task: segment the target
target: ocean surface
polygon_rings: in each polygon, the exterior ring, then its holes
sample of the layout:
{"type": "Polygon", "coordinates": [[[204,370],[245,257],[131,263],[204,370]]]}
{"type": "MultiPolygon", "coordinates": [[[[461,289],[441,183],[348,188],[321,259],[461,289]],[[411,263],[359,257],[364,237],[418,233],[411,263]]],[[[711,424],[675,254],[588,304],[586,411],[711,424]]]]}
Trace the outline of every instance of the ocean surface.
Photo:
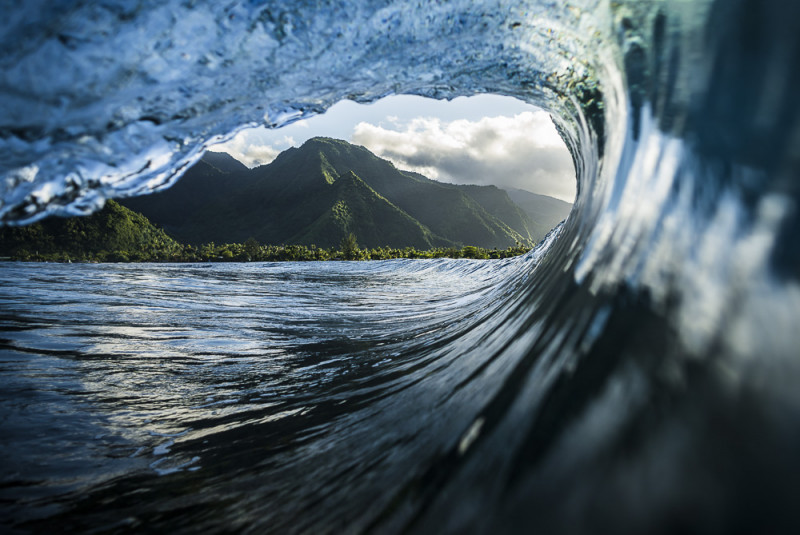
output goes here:
{"type": "Polygon", "coordinates": [[[366,528],[422,474],[408,469],[411,463],[437,467],[448,449],[463,457],[479,435],[482,420],[465,408],[492,393],[481,378],[501,371],[503,364],[484,357],[500,343],[491,339],[540,254],[530,253],[527,257],[495,261],[461,260],[214,264],[50,264],[0,263],[0,382],[3,386],[0,490],[4,531],[12,527],[55,532],[127,529],[164,532],[222,530],[246,527],[250,531],[351,531],[366,528]]]}
{"type": "Polygon", "coordinates": [[[261,265],[1,265],[0,525],[4,531],[322,533],[799,533],[796,497],[800,495],[800,157],[800,2],[779,0],[507,0],[337,1],[33,0],[0,4],[0,223],[25,224],[51,213],[80,214],[98,208],[105,198],[143,194],[170,184],[211,145],[252,124],[280,127],[322,112],[344,98],[366,103],[394,93],[445,99],[487,93],[513,96],[549,111],[574,160],[578,191],[572,214],[550,240],[525,258],[477,264],[463,261],[261,265]]]}

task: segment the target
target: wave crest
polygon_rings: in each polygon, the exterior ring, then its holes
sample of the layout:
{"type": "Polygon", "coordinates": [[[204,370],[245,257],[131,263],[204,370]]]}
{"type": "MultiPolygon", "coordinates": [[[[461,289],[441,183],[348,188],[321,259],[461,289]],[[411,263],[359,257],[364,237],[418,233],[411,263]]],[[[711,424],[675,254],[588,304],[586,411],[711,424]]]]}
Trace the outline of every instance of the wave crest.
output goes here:
{"type": "Polygon", "coordinates": [[[575,208],[557,239],[535,252],[537,265],[508,277],[515,296],[481,322],[478,337],[465,334],[447,347],[483,357],[487,364],[469,378],[479,395],[452,410],[471,422],[414,467],[415,478],[373,525],[439,530],[539,527],[556,531],[789,531],[798,525],[786,498],[797,492],[800,403],[797,392],[800,305],[798,231],[798,107],[792,99],[800,78],[800,4],[765,0],[728,0],[691,2],[511,1],[397,2],[260,2],[221,4],[211,2],[67,3],[51,9],[42,1],[17,5],[1,23],[0,136],[3,222],[28,223],[49,213],[89,211],[111,195],[132,195],[168,185],[210,145],[248,124],[277,126],[323,111],[342,97],[367,102],[395,92],[445,98],[489,92],[517,97],[550,111],[575,160],[579,188],[575,208]]]}

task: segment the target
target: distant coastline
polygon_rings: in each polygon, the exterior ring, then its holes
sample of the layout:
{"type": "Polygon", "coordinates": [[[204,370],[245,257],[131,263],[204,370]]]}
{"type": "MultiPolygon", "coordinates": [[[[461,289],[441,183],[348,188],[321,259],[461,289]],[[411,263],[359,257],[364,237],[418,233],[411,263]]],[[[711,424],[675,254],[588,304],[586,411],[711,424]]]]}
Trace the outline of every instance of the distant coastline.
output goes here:
{"type": "Polygon", "coordinates": [[[403,171],[364,148],[341,140],[317,137],[280,154],[271,164],[250,170],[228,154],[208,153],[170,189],[153,195],[107,201],[103,208],[86,217],[49,217],[26,226],[0,226],[0,260],[59,262],[171,262],[381,260],[403,258],[459,258],[482,259],[505,258],[525,253],[571,212],[571,204],[522,190],[505,191],[493,186],[442,184],[417,173],[403,171]]]}
{"type": "Polygon", "coordinates": [[[504,249],[489,249],[472,246],[441,248],[421,250],[412,247],[398,248],[383,247],[375,248],[318,248],[314,246],[294,245],[261,245],[250,242],[242,244],[208,244],[198,247],[188,245],[171,252],[160,251],[154,254],[143,251],[104,251],[79,255],[71,255],[65,252],[38,253],[25,251],[20,254],[0,257],[0,261],[19,262],[86,263],[195,263],[218,262],[279,262],[302,261],[363,261],[401,259],[435,259],[440,258],[463,259],[499,259],[519,256],[528,252],[532,248],[524,246],[511,247],[504,249]]]}

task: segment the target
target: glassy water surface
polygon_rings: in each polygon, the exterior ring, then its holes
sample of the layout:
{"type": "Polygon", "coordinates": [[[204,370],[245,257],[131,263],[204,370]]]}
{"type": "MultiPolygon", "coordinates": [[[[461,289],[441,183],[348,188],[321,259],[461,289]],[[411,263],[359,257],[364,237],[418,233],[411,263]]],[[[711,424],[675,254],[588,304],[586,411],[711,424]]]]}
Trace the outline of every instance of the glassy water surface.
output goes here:
{"type": "MultiPolygon", "coordinates": [[[[195,529],[205,515],[210,523],[304,522],[295,514],[344,486],[365,492],[376,487],[372,476],[388,477],[402,453],[396,445],[433,431],[436,409],[454,394],[448,383],[461,381],[469,367],[456,358],[460,342],[452,342],[497,312],[491,304],[506,299],[513,283],[498,284],[506,275],[530,269],[530,258],[499,261],[414,261],[180,265],[0,264],[0,381],[3,385],[2,492],[4,520],[19,527],[69,519],[68,526],[112,528],[119,522],[185,526],[189,516],[195,529]]],[[[421,440],[418,447],[427,451],[431,445],[421,440]]]]}
{"type": "Polygon", "coordinates": [[[176,178],[209,145],[252,123],[280,126],[325,110],[343,98],[369,103],[391,93],[448,98],[490,93],[516,97],[549,111],[574,160],[579,194],[558,242],[515,262],[478,264],[458,262],[288,266],[0,266],[2,330],[2,487],[0,491],[2,527],[38,530],[449,533],[800,533],[795,497],[800,495],[800,332],[800,184],[796,87],[800,86],[800,3],[775,0],[620,1],[282,2],[81,2],[51,4],[16,2],[0,20],[3,64],[0,74],[0,220],[21,222],[54,212],[89,210],[104,198],[150,191],[176,178]]]}

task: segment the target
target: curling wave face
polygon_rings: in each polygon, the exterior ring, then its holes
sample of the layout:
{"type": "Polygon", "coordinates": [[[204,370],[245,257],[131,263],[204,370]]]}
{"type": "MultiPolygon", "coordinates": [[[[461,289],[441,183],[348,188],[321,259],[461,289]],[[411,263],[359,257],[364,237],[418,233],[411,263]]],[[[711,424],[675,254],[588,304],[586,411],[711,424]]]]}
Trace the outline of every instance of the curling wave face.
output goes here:
{"type": "MultiPolygon", "coordinates": [[[[396,92],[444,98],[489,92],[514,96],[550,111],[575,160],[579,191],[572,216],[525,271],[497,274],[519,282],[512,300],[486,300],[495,314],[476,323],[483,334],[446,340],[454,353],[479,352],[486,361],[465,379],[486,394],[461,400],[462,383],[448,385],[461,405],[446,405],[460,427],[416,459],[400,455],[411,477],[376,516],[357,524],[363,528],[444,530],[537,527],[574,531],[783,531],[796,526],[788,497],[797,493],[800,400],[797,393],[800,304],[800,258],[794,237],[798,231],[800,118],[793,96],[800,77],[800,4],[773,0],[516,2],[496,0],[417,3],[393,2],[159,2],[27,3],[10,8],[0,26],[0,152],[1,219],[8,224],[25,223],[51,213],[81,213],[96,208],[105,197],[141,194],[170,183],[210,145],[253,123],[279,126],[322,111],[343,97],[368,102],[396,92]]],[[[402,451],[408,435],[400,434],[392,447],[402,451]]]]}

